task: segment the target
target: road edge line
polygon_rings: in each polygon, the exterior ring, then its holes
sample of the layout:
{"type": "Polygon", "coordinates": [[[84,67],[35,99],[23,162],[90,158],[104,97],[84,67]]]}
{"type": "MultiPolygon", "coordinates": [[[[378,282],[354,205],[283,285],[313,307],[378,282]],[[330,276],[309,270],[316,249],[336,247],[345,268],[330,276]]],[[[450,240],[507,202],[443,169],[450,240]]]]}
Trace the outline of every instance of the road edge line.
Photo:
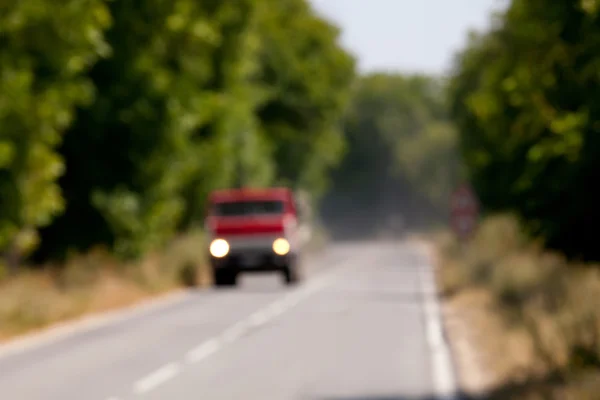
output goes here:
{"type": "Polygon", "coordinates": [[[460,396],[458,390],[455,367],[453,356],[446,338],[445,328],[438,295],[438,290],[434,271],[436,267],[434,258],[431,255],[431,249],[429,244],[419,241],[416,244],[424,256],[425,261],[424,265],[420,260],[418,267],[420,284],[423,294],[423,302],[422,306],[425,322],[425,328],[427,337],[427,341],[431,351],[430,358],[432,368],[433,382],[437,400],[459,400],[460,396]]]}

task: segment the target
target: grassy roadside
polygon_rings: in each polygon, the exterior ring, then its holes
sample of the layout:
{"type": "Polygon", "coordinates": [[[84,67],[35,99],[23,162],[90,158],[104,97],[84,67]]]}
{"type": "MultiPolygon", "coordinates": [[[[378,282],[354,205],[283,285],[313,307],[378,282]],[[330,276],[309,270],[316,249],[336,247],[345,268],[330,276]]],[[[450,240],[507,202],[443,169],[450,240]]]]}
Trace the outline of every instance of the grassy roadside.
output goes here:
{"type": "MultiPolygon", "coordinates": [[[[0,342],[61,322],[69,321],[88,314],[101,312],[125,307],[149,298],[186,287],[197,286],[208,286],[211,282],[210,272],[207,266],[203,232],[194,232],[173,240],[162,252],[149,255],[137,263],[123,263],[118,261],[105,251],[98,249],[87,254],[74,256],[61,269],[50,266],[43,271],[34,271],[23,273],[13,278],[0,280],[0,342]]],[[[318,225],[306,247],[306,251],[314,253],[326,247],[328,240],[327,231],[318,225]]]]}
{"type": "Polygon", "coordinates": [[[210,283],[209,271],[206,267],[202,232],[195,232],[175,239],[160,253],[150,254],[140,261],[133,263],[121,263],[100,248],[87,254],[73,256],[61,269],[49,265],[44,271],[30,271],[0,282],[0,342],[56,323],[74,319],[88,314],[106,311],[134,304],[142,300],[188,286],[201,286],[210,283]]]}
{"type": "Polygon", "coordinates": [[[507,216],[497,216],[484,221],[478,233],[470,243],[463,246],[456,242],[450,234],[439,234],[436,239],[440,266],[438,279],[444,302],[454,319],[461,318],[463,328],[468,326],[468,331],[450,332],[451,340],[457,341],[467,333],[478,354],[480,366],[488,370],[490,375],[484,389],[489,399],[597,399],[600,392],[600,270],[597,266],[568,262],[561,255],[543,250],[539,244],[529,240],[523,235],[516,220],[507,216]]]}

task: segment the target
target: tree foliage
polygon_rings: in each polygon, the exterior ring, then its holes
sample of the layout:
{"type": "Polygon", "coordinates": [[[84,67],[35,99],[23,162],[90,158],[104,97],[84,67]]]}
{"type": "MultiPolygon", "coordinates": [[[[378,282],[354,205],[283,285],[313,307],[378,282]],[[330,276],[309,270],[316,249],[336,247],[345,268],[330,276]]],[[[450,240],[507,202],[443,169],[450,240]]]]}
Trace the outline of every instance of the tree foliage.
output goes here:
{"type": "Polygon", "coordinates": [[[288,185],[316,200],[324,194],[333,168],[334,195],[328,197],[330,206],[351,193],[354,206],[378,208],[382,219],[387,211],[420,209],[423,213],[442,209],[457,172],[454,154],[454,132],[448,123],[441,81],[427,77],[377,74],[355,81],[355,61],[340,45],[338,28],[317,15],[305,0],[171,0],[110,1],[106,0],[67,0],[63,8],[52,7],[49,0],[4,3],[0,9],[0,134],[0,251],[35,251],[36,260],[60,258],[74,251],[104,244],[121,256],[134,257],[161,246],[179,232],[189,229],[202,222],[205,198],[212,189],[240,185],[288,185]]]}
{"type": "Polygon", "coordinates": [[[345,119],[344,127],[348,150],[343,161],[334,173],[332,191],[326,198],[323,212],[328,219],[338,220],[333,224],[340,224],[340,229],[357,229],[367,233],[397,216],[410,225],[423,226],[445,215],[449,194],[458,178],[459,168],[455,132],[449,120],[444,99],[444,82],[428,76],[376,73],[362,77],[354,88],[353,101],[345,119]]]}
{"type": "Polygon", "coordinates": [[[34,0],[26,2],[11,1],[0,6],[0,199],[0,252],[12,249],[19,240],[18,252],[36,249],[39,231],[42,242],[36,253],[38,260],[65,256],[70,249],[84,250],[100,243],[123,256],[136,256],[163,244],[177,232],[198,224],[203,216],[205,195],[214,188],[243,185],[285,184],[317,194],[324,190],[326,171],[340,159],[342,136],[338,127],[354,76],[354,60],[338,44],[338,30],[313,12],[305,0],[250,0],[228,1],[204,0],[134,0],[130,1],[70,0],[57,8],[48,0],[34,0]]]}
{"type": "Polygon", "coordinates": [[[599,66],[600,21],[597,1],[560,0],[549,2],[538,0],[513,0],[508,10],[497,18],[494,28],[490,32],[473,36],[468,47],[459,57],[451,85],[452,115],[460,131],[461,146],[471,179],[487,210],[512,210],[520,216],[532,234],[543,237],[549,246],[565,251],[569,256],[599,259],[600,253],[590,229],[600,220],[600,212],[596,206],[600,198],[592,188],[600,177],[599,159],[600,155],[599,127],[600,107],[597,102],[600,86],[599,66]]]}
{"type": "Polygon", "coordinates": [[[343,149],[343,137],[340,120],[348,102],[350,89],[354,76],[355,61],[337,44],[338,29],[315,14],[304,0],[282,0],[273,3],[264,21],[264,44],[261,56],[262,65],[261,78],[269,95],[268,100],[257,110],[262,127],[272,146],[278,181],[287,184],[294,183],[316,195],[322,194],[327,184],[325,177],[330,168],[338,163],[343,149]]]}
{"type": "Polygon", "coordinates": [[[48,1],[40,0],[23,1],[11,0],[0,5],[0,251],[24,254],[34,249],[38,242],[37,227],[48,225],[57,214],[64,210],[65,205],[56,180],[64,172],[64,162],[55,149],[61,143],[63,131],[72,123],[75,107],[90,104],[94,99],[94,88],[86,73],[96,60],[110,53],[102,34],[112,20],[102,0],[65,0],[58,9],[48,1]]]}

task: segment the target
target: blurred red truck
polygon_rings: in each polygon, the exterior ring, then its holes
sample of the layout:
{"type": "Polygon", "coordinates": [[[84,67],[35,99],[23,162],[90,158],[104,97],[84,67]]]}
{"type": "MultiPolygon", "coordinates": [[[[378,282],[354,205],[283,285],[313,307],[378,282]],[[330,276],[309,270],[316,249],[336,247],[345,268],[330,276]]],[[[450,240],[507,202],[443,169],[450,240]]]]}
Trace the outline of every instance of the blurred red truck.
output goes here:
{"type": "Polygon", "coordinates": [[[239,273],[252,272],[269,272],[276,271],[282,273],[288,285],[296,283],[299,278],[299,265],[298,261],[300,249],[299,227],[297,206],[292,191],[286,188],[267,188],[263,189],[244,188],[213,191],[209,196],[208,209],[205,226],[209,239],[209,252],[214,284],[218,286],[235,286],[239,273]]]}

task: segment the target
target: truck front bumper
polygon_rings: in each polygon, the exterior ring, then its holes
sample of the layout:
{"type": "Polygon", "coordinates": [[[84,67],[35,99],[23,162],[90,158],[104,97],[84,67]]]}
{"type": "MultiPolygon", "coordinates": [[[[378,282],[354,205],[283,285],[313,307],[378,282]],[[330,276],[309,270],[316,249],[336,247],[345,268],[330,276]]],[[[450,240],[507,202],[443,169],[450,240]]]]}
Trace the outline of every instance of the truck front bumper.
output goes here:
{"type": "Polygon", "coordinates": [[[213,269],[228,269],[240,271],[279,271],[293,264],[296,258],[296,254],[290,253],[282,256],[278,255],[271,251],[253,251],[247,250],[245,251],[234,251],[221,258],[211,256],[210,261],[213,269]]]}

